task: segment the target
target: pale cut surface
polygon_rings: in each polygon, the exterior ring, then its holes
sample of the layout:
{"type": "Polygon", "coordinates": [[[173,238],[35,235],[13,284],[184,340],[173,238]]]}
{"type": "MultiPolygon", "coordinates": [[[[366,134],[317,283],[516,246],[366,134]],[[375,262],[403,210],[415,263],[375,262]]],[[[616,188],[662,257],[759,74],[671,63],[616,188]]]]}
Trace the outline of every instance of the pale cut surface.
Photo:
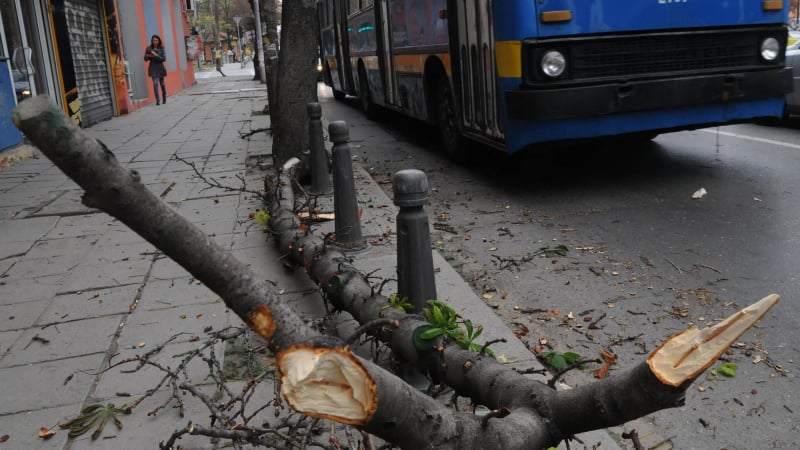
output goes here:
{"type": "Polygon", "coordinates": [[[679,386],[689,379],[693,379],[709,367],[745,332],[766,314],[780,299],[778,295],[772,294],[741,310],[722,321],[716,324],[700,330],[693,326],[686,330],[671,337],[663,343],[648,357],[647,361],[652,372],[662,383],[673,386],[679,386]]]}
{"type": "Polygon", "coordinates": [[[278,354],[277,362],[280,370],[283,394],[289,405],[294,409],[310,416],[324,418],[343,423],[361,425],[368,423],[377,408],[377,398],[376,385],[364,367],[350,351],[342,348],[314,348],[304,345],[296,345],[278,354]]]}

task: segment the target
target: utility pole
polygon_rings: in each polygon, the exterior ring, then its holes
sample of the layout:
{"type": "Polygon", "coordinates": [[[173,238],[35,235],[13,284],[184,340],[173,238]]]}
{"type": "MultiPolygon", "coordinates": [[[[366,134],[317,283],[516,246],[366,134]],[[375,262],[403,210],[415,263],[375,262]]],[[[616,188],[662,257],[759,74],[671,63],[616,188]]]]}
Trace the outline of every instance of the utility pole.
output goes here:
{"type": "Polygon", "coordinates": [[[237,46],[238,50],[237,52],[241,65],[241,67],[244,67],[244,61],[242,57],[242,51],[241,38],[239,30],[239,24],[242,16],[236,15],[235,16],[231,18],[233,19],[236,25],[237,29],[237,46]]]}
{"type": "MultiPolygon", "coordinates": [[[[262,83],[266,84],[265,64],[264,59],[263,43],[261,23],[261,11],[259,3],[259,0],[253,0],[254,9],[256,13],[255,16],[256,33],[257,51],[259,62],[259,72],[262,83]]],[[[269,2],[274,0],[265,0],[269,2]]]]}

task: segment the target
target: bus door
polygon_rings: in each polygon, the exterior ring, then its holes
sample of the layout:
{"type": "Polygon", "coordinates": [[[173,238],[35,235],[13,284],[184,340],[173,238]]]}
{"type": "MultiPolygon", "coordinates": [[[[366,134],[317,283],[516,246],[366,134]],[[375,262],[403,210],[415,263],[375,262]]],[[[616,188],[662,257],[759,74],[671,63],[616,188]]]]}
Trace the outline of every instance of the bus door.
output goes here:
{"type": "Polygon", "coordinates": [[[378,34],[380,41],[378,45],[379,60],[384,81],[384,86],[385,104],[390,105],[396,105],[395,93],[396,79],[394,65],[391,39],[392,35],[391,20],[392,0],[380,0],[378,4],[379,14],[380,29],[378,34]]]}
{"type": "Polygon", "coordinates": [[[338,35],[337,43],[338,47],[337,51],[341,57],[339,61],[339,74],[341,78],[341,88],[343,92],[350,94],[355,94],[356,92],[352,70],[352,65],[350,55],[348,24],[349,0],[335,0],[336,7],[335,11],[336,19],[336,27],[338,35]]]}
{"type": "Polygon", "coordinates": [[[458,22],[458,47],[461,78],[462,118],[464,129],[495,137],[503,136],[498,127],[496,98],[493,15],[492,0],[458,0],[457,18],[458,22]]]}

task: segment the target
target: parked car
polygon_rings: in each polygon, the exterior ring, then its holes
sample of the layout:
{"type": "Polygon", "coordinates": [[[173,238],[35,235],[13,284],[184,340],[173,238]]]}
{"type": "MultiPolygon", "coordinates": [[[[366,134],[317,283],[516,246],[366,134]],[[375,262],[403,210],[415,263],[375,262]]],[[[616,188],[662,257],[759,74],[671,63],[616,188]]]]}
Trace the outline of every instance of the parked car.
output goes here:
{"type": "Polygon", "coordinates": [[[786,67],[792,67],[794,92],[787,94],[785,112],[786,115],[795,114],[800,114],[800,32],[792,32],[799,34],[793,37],[790,33],[790,42],[795,41],[787,47],[786,56],[786,67]]]}
{"type": "Polygon", "coordinates": [[[23,72],[12,68],[12,77],[18,103],[27,98],[31,97],[31,93],[29,80],[27,75],[23,72]]]}

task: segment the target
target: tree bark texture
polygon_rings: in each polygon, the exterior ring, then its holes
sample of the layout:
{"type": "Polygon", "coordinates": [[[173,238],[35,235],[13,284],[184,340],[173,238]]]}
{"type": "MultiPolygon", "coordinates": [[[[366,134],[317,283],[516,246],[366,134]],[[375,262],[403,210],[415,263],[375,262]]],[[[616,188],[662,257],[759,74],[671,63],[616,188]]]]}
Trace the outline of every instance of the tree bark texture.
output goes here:
{"type": "Polygon", "coordinates": [[[270,109],[273,132],[273,155],[275,167],[280,167],[289,159],[302,153],[308,148],[307,118],[306,103],[317,101],[316,86],[315,58],[318,53],[317,40],[318,19],[315,0],[295,0],[283,3],[281,38],[281,44],[277,64],[276,87],[276,96],[270,98],[270,109]]]}
{"type": "Polygon", "coordinates": [[[301,231],[294,213],[291,170],[285,171],[272,189],[274,207],[270,225],[279,235],[280,248],[291,260],[302,265],[321,286],[330,301],[363,323],[379,318],[395,318],[401,323],[398,329],[380,332],[390,343],[395,354],[427,371],[436,382],[449,384],[459,394],[498,412],[484,417],[455,410],[413,388],[393,374],[370,361],[355,356],[336,339],[317,334],[282,301],[269,283],[259,283],[249,269],[143,186],[136,171],[123,168],[108,149],[75,125],[47,96],[39,96],[21,103],[12,113],[12,120],[41,151],[86,191],[82,202],[107,212],[141,235],[214,291],[246,323],[267,340],[278,356],[281,379],[293,383],[292,406],[307,414],[362,426],[367,431],[404,448],[428,448],[543,449],[575,433],[616,425],[660,409],[681,405],[691,379],[674,388],[659,381],[646,363],[602,381],[567,391],[556,391],[541,383],[525,378],[489,357],[440,340],[432,341],[430,348],[418,349],[413,342],[413,331],[426,323],[422,317],[392,309],[387,298],[374,293],[363,275],[357,272],[342,254],[329,248],[321,239],[301,231]],[[343,398],[355,413],[346,417],[337,416],[335,409],[318,410],[313,395],[331,393],[347,396],[355,385],[367,387],[359,391],[373,398],[343,398]],[[331,379],[316,374],[331,374],[347,382],[327,392],[331,379]],[[307,354],[321,355],[316,364],[307,354]]]}

